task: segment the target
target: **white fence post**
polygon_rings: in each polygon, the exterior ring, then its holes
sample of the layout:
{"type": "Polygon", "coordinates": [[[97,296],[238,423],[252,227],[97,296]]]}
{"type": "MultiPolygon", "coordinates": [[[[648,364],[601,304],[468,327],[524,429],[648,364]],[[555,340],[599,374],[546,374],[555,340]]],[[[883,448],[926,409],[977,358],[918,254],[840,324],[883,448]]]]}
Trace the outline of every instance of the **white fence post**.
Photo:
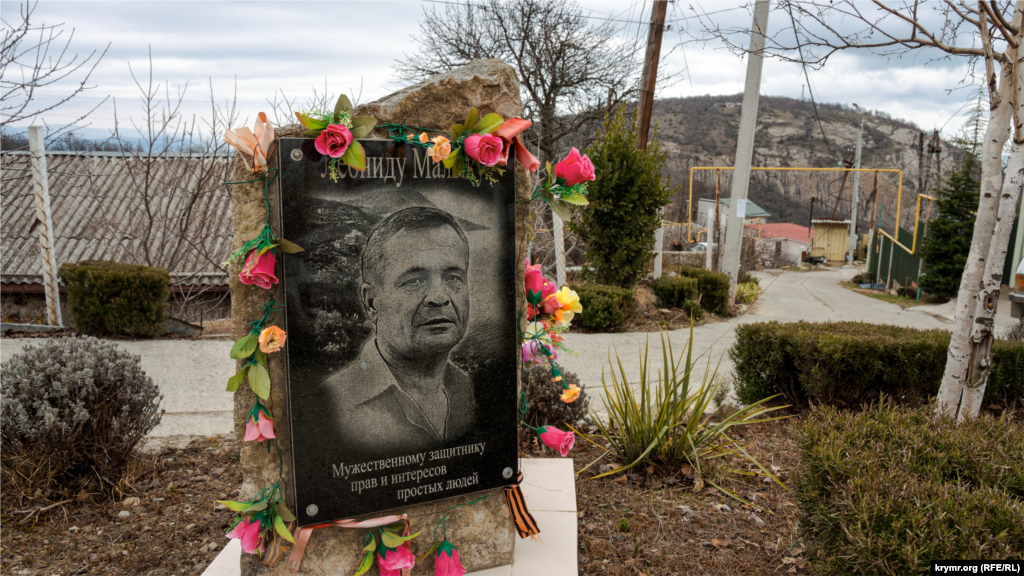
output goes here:
{"type": "Polygon", "coordinates": [[[33,179],[40,238],[40,255],[47,310],[47,323],[52,326],[62,326],[62,322],[57,275],[53,227],[48,186],[48,180],[42,127],[31,125],[28,129],[33,179]]]}
{"type": "Polygon", "coordinates": [[[553,229],[553,239],[555,252],[556,268],[556,282],[559,287],[566,285],[566,271],[564,245],[564,240],[563,223],[560,217],[552,211],[553,229]]]}

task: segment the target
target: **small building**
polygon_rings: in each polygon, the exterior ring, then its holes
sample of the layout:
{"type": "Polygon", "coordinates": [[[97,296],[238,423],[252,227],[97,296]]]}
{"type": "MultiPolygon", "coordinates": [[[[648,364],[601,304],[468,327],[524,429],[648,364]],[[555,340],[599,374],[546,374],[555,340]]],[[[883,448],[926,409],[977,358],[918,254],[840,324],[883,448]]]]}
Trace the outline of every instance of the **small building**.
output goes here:
{"type": "Polygon", "coordinates": [[[813,241],[811,249],[811,256],[823,256],[830,262],[844,263],[849,249],[849,237],[851,220],[814,219],[812,223],[813,231],[813,241]]]}
{"type": "Polygon", "coordinates": [[[810,250],[811,242],[811,230],[805,226],[789,223],[771,223],[761,225],[759,245],[770,247],[769,253],[774,250],[774,258],[778,266],[787,265],[796,265],[800,263],[802,254],[810,250]]]}
{"type": "MultiPolygon", "coordinates": [[[[761,207],[747,199],[744,220],[759,218],[765,223],[771,215],[761,207]]],[[[714,206],[714,200],[709,198],[700,198],[698,202],[697,212],[694,216],[695,220],[702,222],[706,220],[709,209],[714,206]]],[[[719,201],[719,217],[723,224],[727,221],[726,217],[731,204],[731,198],[721,198],[719,201]]]]}

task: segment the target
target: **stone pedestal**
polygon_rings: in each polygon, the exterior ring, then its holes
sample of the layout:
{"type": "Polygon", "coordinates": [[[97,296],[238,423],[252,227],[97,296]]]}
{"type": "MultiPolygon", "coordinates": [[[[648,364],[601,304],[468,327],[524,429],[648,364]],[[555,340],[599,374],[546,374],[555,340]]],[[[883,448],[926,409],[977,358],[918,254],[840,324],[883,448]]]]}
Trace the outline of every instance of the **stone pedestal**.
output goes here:
{"type": "MultiPolygon", "coordinates": [[[[379,122],[406,123],[412,126],[448,130],[452,124],[461,123],[470,107],[476,107],[482,116],[493,111],[508,119],[521,113],[519,83],[514,69],[499,60],[485,60],[442,74],[356,109],[356,114],[374,116],[379,122]]],[[[448,539],[458,547],[464,567],[471,572],[511,564],[516,535],[499,489],[392,511],[409,515],[414,530],[424,533],[413,541],[413,552],[418,556],[426,552],[433,539],[433,528],[446,508],[489,494],[486,500],[448,512],[448,539]]],[[[362,555],[364,532],[331,527],[315,530],[306,549],[300,573],[320,576],[354,573],[362,555]]],[[[231,186],[234,249],[259,233],[264,221],[263,182],[231,186]]],[[[268,451],[265,443],[244,443],[239,457],[244,477],[240,492],[231,499],[244,501],[278,480],[279,460],[276,450],[268,451]]],[[[285,478],[289,477],[290,448],[284,367],[281,353],[270,356],[271,398],[265,403],[275,415],[275,430],[283,455],[285,478]]],[[[241,284],[233,273],[231,283],[233,335],[237,340],[249,332],[249,323],[259,318],[269,292],[241,284]]],[[[521,183],[517,192],[522,203],[516,209],[517,287],[518,302],[523,303],[523,276],[530,190],[521,183]]],[[[234,412],[236,437],[244,437],[244,420],[256,397],[246,384],[235,393],[234,412]]],[[[261,556],[242,555],[241,574],[294,574],[284,561],[271,570],[262,565],[261,556]]],[[[252,180],[251,159],[239,155],[233,181],[252,180]]],[[[417,573],[433,572],[433,555],[416,568],[417,573]]],[[[297,128],[277,128],[277,136],[298,134],[297,128]]],[[[284,303],[284,293],[279,288],[272,293],[277,302],[284,303]]],[[[516,168],[522,182],[531,182],[521,167],[516,168]]],[[[275,183],[269,190],[273,206],[278,192],[275,183]]],[[[292,496],[285,491],[288,504],[294,511],[292,496]]],[[[373,136],[386,137],[379,129],[373,136]]],[[[277,276],[283,276],[279,260],[277,276]]]]}

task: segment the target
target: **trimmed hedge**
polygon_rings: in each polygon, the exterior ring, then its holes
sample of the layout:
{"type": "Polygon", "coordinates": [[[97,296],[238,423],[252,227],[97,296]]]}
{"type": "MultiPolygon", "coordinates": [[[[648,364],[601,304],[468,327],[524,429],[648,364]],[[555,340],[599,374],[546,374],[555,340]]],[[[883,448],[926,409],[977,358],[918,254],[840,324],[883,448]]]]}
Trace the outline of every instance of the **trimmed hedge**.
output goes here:
{"type": "MultiPolygon", "coordinates": [[[[900,402],[922,402],[937,394],[945,366],[950,333],[940,329],[928,330],[854,322],[842,322],[822,324],[803,322],[790,323],[769,322],[741,325],[736,328],[737,341],[729,352],[734,364],[738,399],[748,404],[780,393],[793,405],[805,405],[810,397],[814,402],[846,407],[854,407],[877,400],[883,393],[900,402]]],[[[993,358],[984,403],[1009,406],[1024,399],[1024,343],[995,340],[993,347],[993,358]]]]}
{"type": "Polygon", "coordinates": [[[652,288],[659,306],[665,308],[683,308],[686,301],[696,301],[698,296],[698,281],[694,278],[680,276],[672,277],[664,276],[653,281],[652,288]]]}
{"type": "Polygon", "coordinates": [[[594,330],[615,330],[624,327],[638,312],[639,308],[638,303],[632,291],[627,289],[611,286],[596,284],[587,284],[572,288],[578,293],[583,311],[574,317],[574,321],[578,321],[580,326],[594,330]]]}
{"type": "Polygon", "coordinates": [[[701,307],[707,311],[722,316],[729,313],[729,290],[730,286],[729,277],[725,274],[698,268],[681,267],[678,272],[680,276],[692,278],[697,280],[697,290],[699,295],[701,307]]]}
{"type": "Polygon", "coordinates": [[[928,574],[931,561],[957,559],[1024,560],[1024,427],[1008,418],[973,418],[958,424],[949,418],[935,420],[929,408],[897,406],[887,401],[862,412],[841,411],[828,406],[814,411],[809,418],[795,426],[802,462],[792,484],[801,514],[799,529],[808,547],[807,557],[821,574],[928,574]]]}
{"type": "Polygon", "coordinates": [[[89,261],[78,264],[65,264],[60,268],[59,278],[67,290],[69,315],[72,325],[79,332],[99,336],[108,334],[137,337],[154,337],[160,334],[167,319],[169,274],[167,268],[156,268],[106,261],[89,261]]]}

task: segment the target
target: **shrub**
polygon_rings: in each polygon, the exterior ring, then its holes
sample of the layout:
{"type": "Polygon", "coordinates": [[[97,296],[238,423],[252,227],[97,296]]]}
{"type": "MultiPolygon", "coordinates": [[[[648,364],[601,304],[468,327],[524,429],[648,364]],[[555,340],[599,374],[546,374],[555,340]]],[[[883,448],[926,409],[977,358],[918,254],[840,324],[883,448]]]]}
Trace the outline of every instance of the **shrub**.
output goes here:
{"type": "MultiPolygon", "coordinates": [[[[706,465],[720,458],[741,457],[770,476],[774,477],[730,437],[731,432],[746,425],[773,420],[765,415],[782,407],[764,407],[765,400],[743,408],[716,422],[710,422],[709,407],[723,385],[725,378],[717,376],[717,367],[704,373],[703,380],[691,389],[693,331],[692,326],[685,356],[674,357],[670,339],[661,331],[662,361],[656,375],[651,373],[652,364],[648,363],[648,346],[644,348],[640,360],[640,371],[634,379],[626,371],[621,361],[609,359],[611,387],[603,375],[605,418],[594,418],[598,433],[594,443],[608,447],[607,452],[624,466],[596,477],[621,472],[640,464],[653,465],[664,470],[676,471],[684,464],[688,464],[701,476],[706,465]]],[[[732,492],[716,485],[724,493],[736,498],[732,492]]]]}
{"type": "Polygon", "coordinates": [[[760,295],[761,291],[758,283],[751,282],[737,284],[735,299],[736,304],[752,302],[760,295]]]}
{"type": "Polygon", "coordinates": [[[531,365],[526,371],[523,380],[523,391],[526,397],[528,408],[523,421],[534,427],[549,425],[563,428],[567,425],[574,425],[586,416],[589,406],[589,398],[587,392],[583,390],[578,377],[575,373],[566,371],[558,366],[565,384],[574,384],[581,387],[581,393],[573,403],[566,403],[561,400],[562,387],[552,381],[552,371],[548,365],[531,365]]]}
{"type": "MultiPolygon", "coordinates": [[[[843,322],[822,324],[802,322],[792,323],[767,322],[742,325],[736,328],[736,342],[730,352],[737,381],[736,395],[745,404],[781,393],[790,404],[804,405],[809,397],[817,402],[846,407],[854,407],[877,400],[883,393],[900,402],[921,402],[937,394],[945,366],[950,333],[942,330],[927,330],[854,322],[843,322]]],[[[1024,399],[1024,344],[998,340],[993,343],[993,358],[984,403],[1009,406],[1024,399]]]]}
{"type": "Polygon", "coordinates": [[[743,284],[752,283],[758,286],[760,286],[759,278],[755,277],[746,270],[741,270],[738,279],[737,284],[743,284]]]}
{"type": "Polygon", "coordinates": [[[627,289],[596,284],[581,285],[574,288],[579,296],[583,311],[575,317],[581,327],[594,330],[615,330],[624,327],[638,312],[639,308],[638,303],[632,291],[627,289]]]}
{"type": "Polygon", "coordinates": [[[684,267],[679,268],[679,274],[684,277],[689,277],[697,280],[697,288],[699,295],[699,300],[702,308],[707,311],[719,315],[726,315],[729,311],[729,290],[730,286],[729,277],[725,274],[698,268],[684,267]]]}
{"type": "Polygon", "coordinates": [[[801,467],[794,480],[794,489],[801,515],[799,526],[811,560],[822,574],[928,574],[931,561],[955,559],[1019,560],[1024,558],[1024,456],[1024,427],[1007,419],[977,418],[958,423],[950,419],[934,420],[930,410],[882,403],[869,410],[853,414],[824,406],[795,428],[801,453],[801,467]]]}
{"type": "Polygon", "coordinates": [[[153,337],[160,334],[167,318],[169,274],[166,268],[156,268],[104,261],[90,261],[79,264],[65,264],[60,268],[59,277],[67,290],[69,314],[73,327],[80,332],[92,335],[110,334],[137,337],[153,337]]]}
{"type": "Polygon", "coordinates": [[[682,309],[686,312],[688,317],[695,322],[698,322],[703,319],[705,313],[703,309],[697,301],[688,301],[683,303],[682,309]]]}
{"type": "Polygon", "coordinates": [[[569,229],[578,236],[586,247],[586,265],[581,273],[586,280],[631,289],[647,274],[654,257],[652,238],[662,221],[661,212],[674,191],[670,185],[670,179],[662,176],[667,154],[662,148],[656,134],[652,137],[646,150],[637,150],[637,130],[633,121],[628,119],[624,104],[606,119],[602,131],[586,151],[595,168],[596,180],[588,184],[588,207],[577,211],[578,217],[568,222],[569,229]]]}
{"type": "Polygon", "coordinates": [[[46,498],[58,492],[68,494],[91,486],[106,492],[117,483],[135,447],[161,420],[159,389],[141,369],[139,357],[93,338],[61,338],[28,348],[5,363],[0,371],[0,394],[3,398],[0,437],[6,496],[14,495],[16,499],[36,497],[37,491],[46,498]]]}
{"type": "Polygon", "coordinates": [[[685,302],[690,301],[696,301],[698,296],[697,284],[697,280],[693,278],[680,276],[672,277],[664,276],[653,281],[652,288],[657,300],[659,306],[665,308],[683,308],[685,302]]]}

